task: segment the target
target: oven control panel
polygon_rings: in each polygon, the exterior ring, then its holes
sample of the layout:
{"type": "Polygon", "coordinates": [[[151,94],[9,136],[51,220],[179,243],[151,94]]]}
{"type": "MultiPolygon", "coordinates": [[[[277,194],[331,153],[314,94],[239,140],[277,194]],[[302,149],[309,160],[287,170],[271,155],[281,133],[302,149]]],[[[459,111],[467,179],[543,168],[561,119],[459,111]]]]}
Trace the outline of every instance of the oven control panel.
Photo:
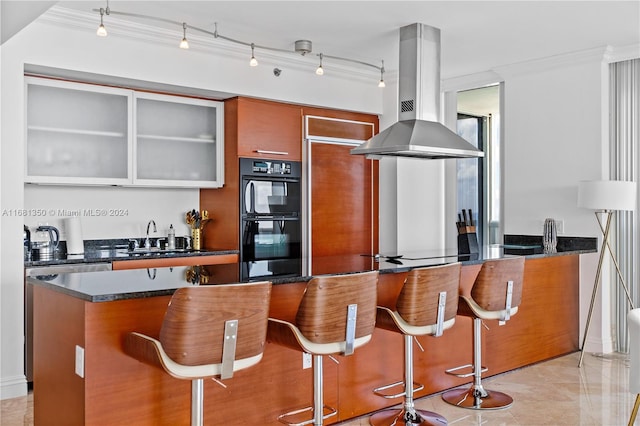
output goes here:
{"type": "Polygon", "coordinates": [[[292,172],[292,167],[291,163],[285,162],[267,161],[257,160],[253,161],[252,172],[255,173],[265,174],[286,175],[290,175],[292,172]]]}

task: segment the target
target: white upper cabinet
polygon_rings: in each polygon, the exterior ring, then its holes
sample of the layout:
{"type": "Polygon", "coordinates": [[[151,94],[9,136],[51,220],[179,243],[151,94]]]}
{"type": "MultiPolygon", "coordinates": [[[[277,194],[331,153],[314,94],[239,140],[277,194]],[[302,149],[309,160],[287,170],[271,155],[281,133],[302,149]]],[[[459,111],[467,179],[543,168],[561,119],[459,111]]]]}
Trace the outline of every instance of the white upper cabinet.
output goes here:
{"type": "Polygon", "coordinates": [[[27,106],[26,181],[36,183],[99,184],[126,184],[131,182],[131,120],[132,92],[128,90],[53,80],[27,78],[27,106]]]}
{"type": "Polygon", "coordinates": [[[156,94],[136,93],[134,97],[135,103],[135,139],[134,150],[135,166],[134,183],[140,185],[152,185],[161,182],[166,186],[184,186],[215,187],[222,186],[224,155],[221,148],[223,137],[223,103],[211,101],[156,94]]]}
{"type": "Polygon", "coordinates": [[[224,103],[176,96],[141,93],[126,89],[32,77],[27,77],[26,82],[27,136],[25,166],[25,182],[76,185],[106,185],[216,188],[223,185],[224,170],[223,121],[224,103]]]}

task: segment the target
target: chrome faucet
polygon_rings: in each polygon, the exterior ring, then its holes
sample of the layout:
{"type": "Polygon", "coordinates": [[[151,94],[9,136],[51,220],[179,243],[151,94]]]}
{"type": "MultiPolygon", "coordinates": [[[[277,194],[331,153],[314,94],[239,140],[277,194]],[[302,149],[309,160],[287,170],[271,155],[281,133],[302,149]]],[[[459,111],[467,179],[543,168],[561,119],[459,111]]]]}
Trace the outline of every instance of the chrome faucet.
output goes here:
{"type": "Polygon", "coordinates": [[[149,239],[149,235],[150,225],[153,224],[153,231],[154,233],[157,232],[156,224],[154,220],[153,219],[148,222],[146,231],[145,248],[147,249],[151,248],[151,244],[149,239]]]}

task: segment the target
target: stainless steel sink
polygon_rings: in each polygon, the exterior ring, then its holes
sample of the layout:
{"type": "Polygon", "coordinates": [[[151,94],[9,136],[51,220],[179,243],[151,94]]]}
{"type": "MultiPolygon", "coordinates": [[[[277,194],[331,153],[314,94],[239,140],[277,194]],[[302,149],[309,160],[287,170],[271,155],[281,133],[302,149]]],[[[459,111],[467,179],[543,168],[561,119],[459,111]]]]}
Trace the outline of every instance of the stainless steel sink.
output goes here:
{"type": "Polygon", "coordinates": [[[162,249],[154,247],[149,248],[141,247],[143,248],[129,249],[122,251],[132,255],[137,255],[158,254],[162,254],[183,253],[189,253],[194,252],[197,250],[189,249],[162,249]]]}

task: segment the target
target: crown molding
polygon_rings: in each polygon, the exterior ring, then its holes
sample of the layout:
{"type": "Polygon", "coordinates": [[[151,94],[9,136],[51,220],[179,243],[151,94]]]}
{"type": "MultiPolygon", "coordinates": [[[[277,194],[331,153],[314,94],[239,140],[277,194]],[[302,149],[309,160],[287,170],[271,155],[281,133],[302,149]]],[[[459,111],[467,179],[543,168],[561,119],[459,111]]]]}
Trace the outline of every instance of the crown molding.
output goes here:
{"type": "Polygon", "coordinates": [[[512,77],[542,72],[573,65],[588,63],[596,63],[604,61],[607,46],[603,46],[584,50],[557,55],[495,67],[493,69],[502,79],[512,77]]]}
{"type": "Polygon", "coordinates": [[[640,58],[640,44],[619,47],[605,46],[532,60],[494,67],[490,70],[472,74],[449,78],[442,81],[442,91],[448,91],[463,90],[481,87],[503,81],[508,78],[546,71],[573,65],[588,63],[609,63],[632,59],[640,58]]]}
{"type": "Polygon", "coordinates": [[[619,46],[615,47],[609,46],[606,52],[604,58],[605,62],[610,63],[619,62],[628,60],[639,59],[640,57],[640,44],[631,44],[633,45],[619,46]]]}
{"type": "Polygon", "coordinates": [[[492,70],[483,72],[466,75],[442,80],[441,89],[443,92],[473,89],[498,83],[504,80],[499,74],[492,70]]]}
{"type": "MultiPolygon", "coordinates": [[[[181,26],[173,30],[131,21],[121,18],[116,15],[104,16],[104,22],[108,32],[108,37],[126,38],[156,45],[174,46],[179,49],[178,45],[183,36],[183,30],[181,26]]],[[[208,35],[194,29],[187,29],[187,36],[190,46],[190,50],[213,54],[220,57],[231,57],[239,59],[246,59],[247,67],[250,56],[250,47],[227,41],[221,38],[216,38],[212,35],[208,35]]],[[[99,23],[99,15],[94,12],[85,12],[58,6],[53,6],[37,20],[44,23],[67,29],[74,29],[94,33],[99,23]]],[[[314,55],[308,56],[303,56],[292,50],[291,53],[262,49],[256,47],[255,52],[261,66],[266,65],[281,67],[285,66],[299,71],[313,73],[319,61],[314,55]]],[[[323,64],[326,74],[340,78],[354,81],[371,82],[372,86],[377,88],[380,72],[370,67],[353,65],[340,61],[336,61],[325,58],[323,64]]]]}

